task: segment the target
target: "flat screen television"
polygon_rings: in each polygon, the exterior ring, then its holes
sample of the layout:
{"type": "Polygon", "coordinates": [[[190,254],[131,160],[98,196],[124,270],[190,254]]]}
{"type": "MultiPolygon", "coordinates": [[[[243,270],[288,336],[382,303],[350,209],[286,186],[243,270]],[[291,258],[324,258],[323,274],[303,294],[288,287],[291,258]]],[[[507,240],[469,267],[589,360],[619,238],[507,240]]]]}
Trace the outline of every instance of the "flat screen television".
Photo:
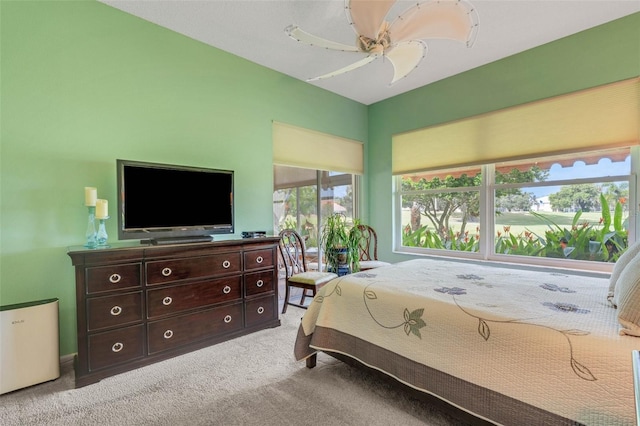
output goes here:
{"type": "Polygon", "coordinates": [[[234,177],[233,171],[165,164],[160,164],[117,159],[118,215],[118,239],[133,239],[148,240],[153,244],[210,241],[213,234],[234,234],[234,207],[233,203],[234,177]]]}

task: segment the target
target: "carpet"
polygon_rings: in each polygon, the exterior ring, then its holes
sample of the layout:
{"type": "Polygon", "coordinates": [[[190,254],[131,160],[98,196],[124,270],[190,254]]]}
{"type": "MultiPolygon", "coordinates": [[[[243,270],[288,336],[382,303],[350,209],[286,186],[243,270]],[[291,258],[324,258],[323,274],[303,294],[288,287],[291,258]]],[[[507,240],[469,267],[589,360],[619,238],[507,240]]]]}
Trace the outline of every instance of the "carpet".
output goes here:
{"type": "Polygon", "coordinates": [[[291,306],[287,313],[281,316],[282,326],[261,331],[102,380],[103,381],[75,390],[73,366],[71,362],[63,364],[59,379],[0,396],[0,422],[3,426],[16,425],[288,425],[425,425],[442,426],[462,424],[437,407],[417,400],[384,380],[341,362],[325,354],[319,354],[317,368],[307,369],[304,362],[296,362],[293,357],[293,348],[299,322],[304,311],[291,306]]]}

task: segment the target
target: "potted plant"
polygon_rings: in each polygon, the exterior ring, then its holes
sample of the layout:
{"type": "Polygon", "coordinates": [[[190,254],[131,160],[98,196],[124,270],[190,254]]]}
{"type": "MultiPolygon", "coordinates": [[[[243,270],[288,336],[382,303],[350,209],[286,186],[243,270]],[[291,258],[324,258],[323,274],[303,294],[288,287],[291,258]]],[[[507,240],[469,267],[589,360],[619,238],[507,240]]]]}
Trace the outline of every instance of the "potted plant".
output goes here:
{"type": "Polygon", "coordinates": [[[359,271],[359,250],[358,248],[362,234],[356,225],[360,222],[356,218],[352,226],[349,224],[345,215],[341,213],[334,213],[326,219],[321,231],[321,246],[324,252],[328,272],[336,272],[339,276],[359,271]]]}

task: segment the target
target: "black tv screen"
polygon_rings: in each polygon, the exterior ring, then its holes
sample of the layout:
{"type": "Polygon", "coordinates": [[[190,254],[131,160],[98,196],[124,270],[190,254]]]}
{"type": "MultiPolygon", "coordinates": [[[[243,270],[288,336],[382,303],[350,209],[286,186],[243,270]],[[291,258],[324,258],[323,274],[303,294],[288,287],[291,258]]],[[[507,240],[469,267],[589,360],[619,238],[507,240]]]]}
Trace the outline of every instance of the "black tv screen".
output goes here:
{"type": "Polygon", "coordinates": [[[177,239],[181,237],[202,236],[214,234],[226,234],[234,232],[233,187],[233,171],[173,165],[149,163],[125,160],[117,160],[118,192],[118,230],[120,239],[177,239]]]}

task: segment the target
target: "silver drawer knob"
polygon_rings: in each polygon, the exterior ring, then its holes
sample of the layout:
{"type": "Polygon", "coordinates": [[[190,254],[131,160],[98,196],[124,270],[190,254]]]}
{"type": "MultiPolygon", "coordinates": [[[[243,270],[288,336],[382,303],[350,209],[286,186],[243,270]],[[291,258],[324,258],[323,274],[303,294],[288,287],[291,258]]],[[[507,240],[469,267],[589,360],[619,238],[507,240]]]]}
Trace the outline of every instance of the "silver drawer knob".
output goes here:
{"type": "Polygon", "coordinates": [[[223,268],[228,269],[231,265],[230,261],[226,260],[222,263],[223,268]]]}
{"type": "Polygon", "coordinates": [[[172,270],[171,269],[167,267],[168,268],[164,268],[161,272],[162,275],[166,277],[170,276],[172,274],[172,270]]]}
{"type": "Polygon", "coordinates": [[[261,264],[264,260],[262,256],[258,256],[256,259],[256,262],[259,264],[261,264]]]}
{"type": "Polygon", "coordinates": [[[170,330],[166,330],[163,335],[165,339],[169,339],[173,337],[173,331],[169,329],[170,330]]]}
{"type": "Polygon", "coordinates": [[[232,317],[230,315],[226,315],[224,318],[224,322],[226,323],[230,323],[232,321],[232,317]]]}
{"type": "Polygon", "coordinates": [[[115,284],[121,281],[122,278],[120,274],[114,273],[109,278],[109,280],[110,282],[115,284]]]}
{"type": "Polygon", "coordinates": [[[120,342],[116,342],[112,347],[112,351],[116,353],[121,351],[124,347],[124,344],[120,342]]]}
{"type": "Polygon", "coordinates": [[[163,304],[163,305],[167,306],[171,304],[172,302],[172,298],[168,296],[164,298],[162,302],[163,304]]]}
{"type": "Polygon", "coordinates": [[[223,293],[225,294],[229,294],[231,290],[231,287],[227,285],[223,288],[223,293]]]}
{"type": "Polygon", "coordinates": [[[110,311],[111,315],[116,316],[120,315],[122,312],[123,311],[121,307],[116,305],[117,306],[113,306],[110,311]]]}
{"type": "Polygon", "coordinates": [[[257,310],[258,315],[259,314],[263,314],[265,310],[261,305],[257,310]]]}
{"type": "Polygon", "coordinates": [[[257,281],[256,284],[257,287],[262,287],[264,285],[264,281],[260,279],[260,280],[257,281]]]}

